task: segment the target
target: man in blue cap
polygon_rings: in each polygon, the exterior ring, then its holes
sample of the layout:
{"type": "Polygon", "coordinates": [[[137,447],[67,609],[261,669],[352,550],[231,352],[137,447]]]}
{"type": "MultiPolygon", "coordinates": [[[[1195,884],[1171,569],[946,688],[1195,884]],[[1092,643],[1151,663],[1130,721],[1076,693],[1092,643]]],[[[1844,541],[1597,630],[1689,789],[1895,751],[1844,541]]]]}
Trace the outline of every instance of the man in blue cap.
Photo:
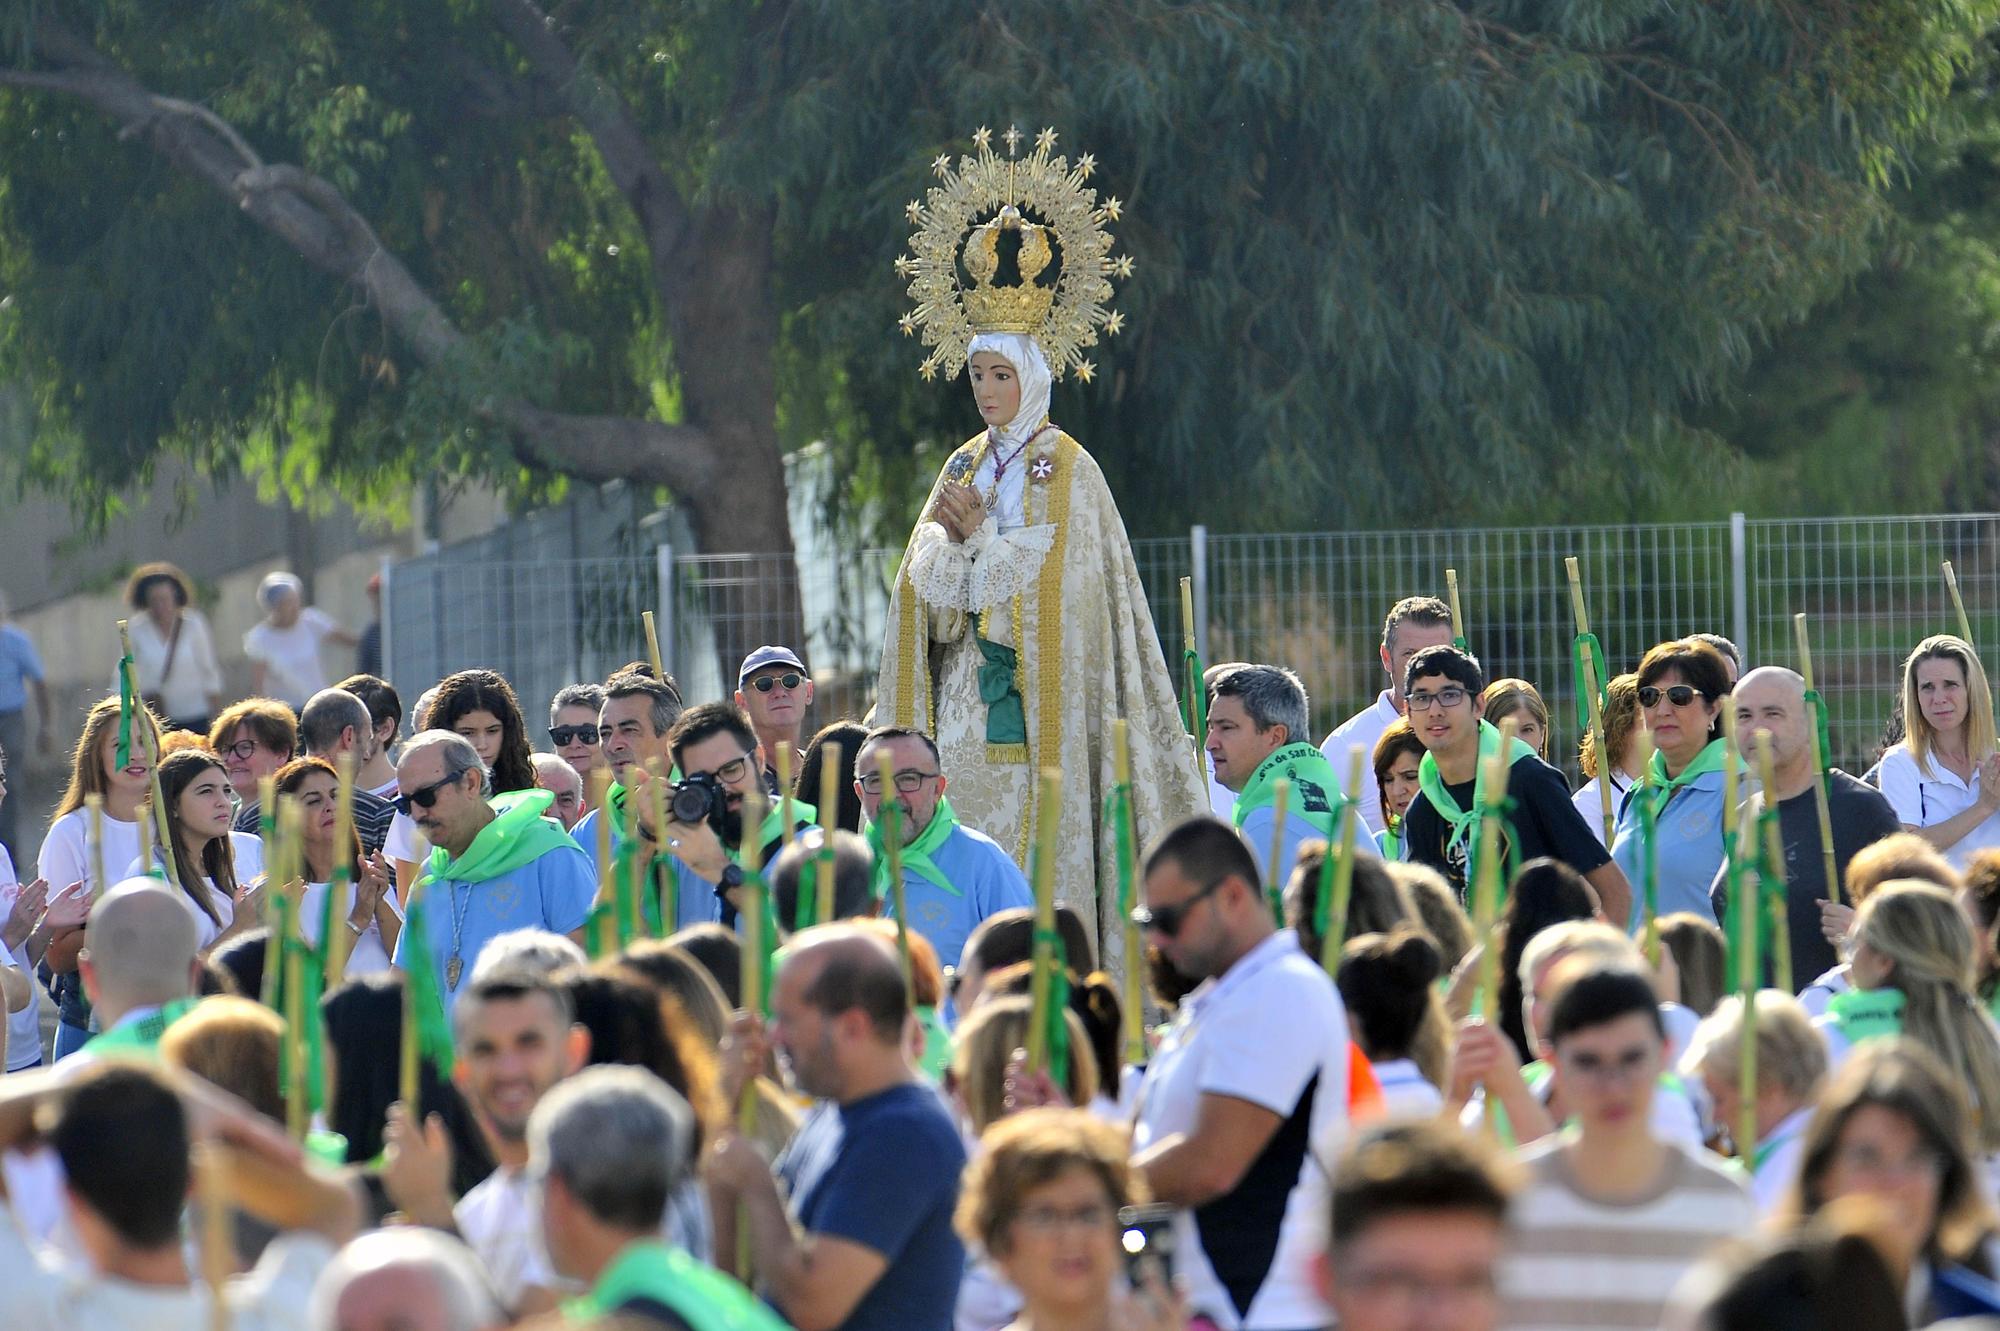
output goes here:
{"type": "Polygon", "coordinates": [[[786,646],[768,645],[756,648],[742,662],[734,701],[750,718],[755,735],[766,757],[766,785],[777,791],[777,755],[782,744],[791,754],[790,772],[796,776],[804,759],[801,744],[805,714],[814,697],[814,686],[800,657],[786,646]]]}

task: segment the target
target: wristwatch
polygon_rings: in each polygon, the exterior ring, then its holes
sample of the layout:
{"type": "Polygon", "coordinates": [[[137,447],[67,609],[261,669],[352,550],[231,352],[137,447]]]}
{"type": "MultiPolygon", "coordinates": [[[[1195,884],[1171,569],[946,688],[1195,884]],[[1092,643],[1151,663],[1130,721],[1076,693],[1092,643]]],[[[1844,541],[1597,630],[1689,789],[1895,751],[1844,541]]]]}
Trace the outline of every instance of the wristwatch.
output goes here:
{"type": "Polygon", "coordinates": [[[745,874],[740,866],[731,861],[724,869],[715,887],[715,893],[718,898],[724,898],[729,891],[741,887],[745,881],[745,874]]]}

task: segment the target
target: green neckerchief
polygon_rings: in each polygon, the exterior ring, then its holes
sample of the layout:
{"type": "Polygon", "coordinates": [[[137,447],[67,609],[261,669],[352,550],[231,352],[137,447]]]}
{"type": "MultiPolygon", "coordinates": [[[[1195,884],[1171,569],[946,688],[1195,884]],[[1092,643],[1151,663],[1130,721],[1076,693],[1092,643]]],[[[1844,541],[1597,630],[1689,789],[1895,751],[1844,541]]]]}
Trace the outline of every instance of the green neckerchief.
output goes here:
{"type": "Polygon", "coordinates": [[[1385,815],[1386,827],[1380,846],[1381,858],[1386,861],[1393,862],[1401,859],[1401,818],[1394,815],[1385,815]]]}
{"type": "Polygon", "coordinates": [[[1692,785],[1698,777],[1724,771],[1723,761],[1726,743],[1719,738],[1709,742],[1679,774],[1671,778],[1667,776],[1664,754],[1655,749],[1634,798],[1651,798],[1655,818],[1660,815],[1679,791],[1692,785]]]}
{"type": "Polygon", "coordinates": [[[1901,1034],[1906,998],[1898,988],[1887,987],[1867,990],[1851,989],[1833,998],[1828,1006],[1842,1034],[1850,1043],[1857,1044],[1867,1040],[1893,1037],[1901,1034]]]}
{"type": "Polygon", "coordinates": [[[316,1129],[308,1131],[303,1148],[310,1159],[329,1168],[342,1168],[346,1163],[348,1144],[345,1136],[330,1131],[316,1129]]]}
{"type": "MultiPolygon", "coordinates": [[[[1484,784],[1489,760],[1499,749],[1499,730],[1480,719],[1478,753],[1471,809],[1461,809],[1450,794],[1432,754],[1425,752],[1419,767],[1420,790],[1432,808],[1452,829],[1445,848],[1447,853],[1463,844],[1467,866],[1466,885],[1468,892],[1473,887],[1471,839],[1485,800],[1484,784]]],[[[1514,738],[1508,760],[1509,769],[1523,759],[1536,757],[1534,749],[1522,740],[1514,738]]]]}
{"type": "Polygon", "coordinates": [[[922,1005],[915,1009],[917,1019],[925,1035],[925,1048],[919,1063],[919,1070],[933,1086],[941,1085],[951,1064],[953,1053],[953,1042],[951,1034],[934,1006],[922,1005]]]}
{"type": "MultiPolygon", "coordinates": [[[[608,802],[613,814],[612,828],[615,836],[621,837],[625,823],[625,808],[629,793],[628,789],[615,779],[608,787],[608,802]]],[[[682,778],[678,766],[673,766],[666,777],[669,787],[680,783],[682,778]]]]}
{"type": "MultiPolygon", "coordinates": [[[[962,897],[962,893],[934,863],[931,857],[961,824],[947,798],[940,798],[930,822],[916,839],[900,846],[900,862],[905,872],[913,872],[954,897],[962,897]]],[[[874,857],[874,896],[877,901],[887,900],[889,891],[887,857],[880,825],[871,820],[867,825],[864,835],[874,857]]]]}
{"type": "Polygon", "coordinates": [[[787,1331],[787,1324],[734,1279],[657,1240],[647,1239],[629,1243],[601,1273],[594,1286],[585,1294],[564,1304],[565,1319],[577,1323],[593,1322],[630,1303],[642,1301],[660,1304],[698,1331],[787,1331]]]}
{"type": "MultiPolygon", "coordinates": [[[[795,835],[817,821],[818,812],[815,806],[797,799],[791,801],[793,824],[789,829],[783,826],[783,800],[773,799],[768,805],[760,824],[756,843],[761,855],[771,846],[795,835]]],[[[725,851],[732,862],[742,867],[740,846],[725,846],[725,851]]]]}
{"type": "Polygon", "coordinates": [[[1240,828],[1253,811],[1274,804],[1276,781],[1286,779],[1291,788],[1286,817],[1299,817],[1329,841],[1334,833],[1335,798],[1342,789],[1332,767],[1316,746],[1302,742],[1282,745],[1261,762],[1244,785],[1233,806],[1232,821],[1240,828]]]}
{"type": "Polygon", "coordinates": [[[167,1028],[191,1011],[199,1000],[193,996],[169,1001],[151,1013],[135,1021],[125,1022],[97,1035],[86,1043],[93,1054],[101,1056],[133,1055],[150,1059],[157,1056],[157,1046],[167,1028]]]}
{"type": "Polygon", "coordinates": [[[496,795],[489,801],[497,816],[481,829],[463,855],[453,860],[441,846],[433,848],[424,873],[431,882],[454,881],[475,884],[498,878],[562,847],[578,848],[576,842],[557,824],[542,816],[555,799],[552,791],[526,790],[496,795]]]}

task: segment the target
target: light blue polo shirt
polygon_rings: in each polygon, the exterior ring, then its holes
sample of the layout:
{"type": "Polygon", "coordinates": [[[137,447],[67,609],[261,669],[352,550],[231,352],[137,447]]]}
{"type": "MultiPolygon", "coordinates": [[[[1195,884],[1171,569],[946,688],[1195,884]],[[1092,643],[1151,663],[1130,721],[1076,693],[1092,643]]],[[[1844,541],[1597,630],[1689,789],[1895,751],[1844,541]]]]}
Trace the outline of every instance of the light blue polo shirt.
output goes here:
{"type": "MultiPolygon", "coordinates": [[[[1033,893],[1023,873],[1004,849],[989,836],[960,824],[931,856],[932,862],[957,890],[956,896],[906,867],[904,874],[904,892],[910,915],[909,927],[932,944],[941,966],[958,966],[965,941],[981,921],[1000,910],[1034,905],[1033,893]]],[[[883,903],[883,915],[894,918],[893,898],[883,903]]]]}
{"type": "MultiPolygon", "coordinates": [[[[1660,814],[1656,824],[1658,915],[1687,911],[1714,922],[1709,893],[1723,861],[1723,809],[1725,774],[1716,770],[1700,776],[1674,794],[1660,814]]],[[[1636,932],[1644,923],[1644,901],[1637,805],[1643,788],[1635,787],[1621,810],[1616,824],[1613,857],[1630,882],[1634,901],[1628,929],[1636,932]]],[[[1755,785],[1746,781],[1739,784],[1739,800],[1751,793],[1755,785]]]]}
{"type": "MultiPolygon", "coordinates": [[[[1271,861],[1275,806],[1265,805],[1250,811],[1238,830],[1258,866],[1267,891],[1275,885],[1280,891],[1289,881],[1301,847],[1308,840],[1327,840],[1326,836],[1305,818],[1293,813],[1288,814],[1282,833],[1278,864],[1274,866],[1271,861]]],[[[1357,842],[1362,841],[1365,830],[1357,828],[1357,842]]]]}
{"type": "MultiPolygon", "coordinates": [[[[583,927],[596,893],[596,878],[589,857],[576,847],[559,846],[514,870],[476,885],[449,880],[431,881],[423,888],[430,961],[448,1013],[467,986],[479,953],[487,942],[503,932],[532,927],[566,935],[583,927]],[[447,961],[454,953],[454,941],[463,966],[456,992],[446,982],[447,961]]],[[[412,936],[407,929],[399,937],[392,963],[405,970],[415,961],[406,952],[412,936]]]]}
{"type": "MultiPolygon", "coordinates": [[[[673,865],[676,881],[676,920],[664,932],[672,933],[694,925],[721,922],[721,906],[714,884],[697,876],[676,859],[673,865]]],[[[601,876],[604,868],[596,862],[598,851],[596,825],[599,810],[592,808],[572,831],[572,836],[584,850],[591,864],[593,875],[601,876]]],[[[622,829],[614,822],[611,829],[610,843],[614,859],[623,843],[622,829]]]]}

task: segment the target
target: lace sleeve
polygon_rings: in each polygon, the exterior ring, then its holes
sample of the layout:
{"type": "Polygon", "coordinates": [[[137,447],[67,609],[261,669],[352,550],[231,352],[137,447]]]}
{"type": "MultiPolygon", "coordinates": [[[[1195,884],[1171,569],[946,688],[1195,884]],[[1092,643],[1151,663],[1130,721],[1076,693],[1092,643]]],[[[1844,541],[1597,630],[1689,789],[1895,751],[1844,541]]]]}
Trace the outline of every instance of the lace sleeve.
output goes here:
{"type": "Polygon", "coordinates": [[[1032,585],[1052,547],[1056,531],[1054,523],[1014,529],[992,539],[973,561],[968,588],[968,605],[974,611],[984,611],[1028,590],[1032,585]]]}

